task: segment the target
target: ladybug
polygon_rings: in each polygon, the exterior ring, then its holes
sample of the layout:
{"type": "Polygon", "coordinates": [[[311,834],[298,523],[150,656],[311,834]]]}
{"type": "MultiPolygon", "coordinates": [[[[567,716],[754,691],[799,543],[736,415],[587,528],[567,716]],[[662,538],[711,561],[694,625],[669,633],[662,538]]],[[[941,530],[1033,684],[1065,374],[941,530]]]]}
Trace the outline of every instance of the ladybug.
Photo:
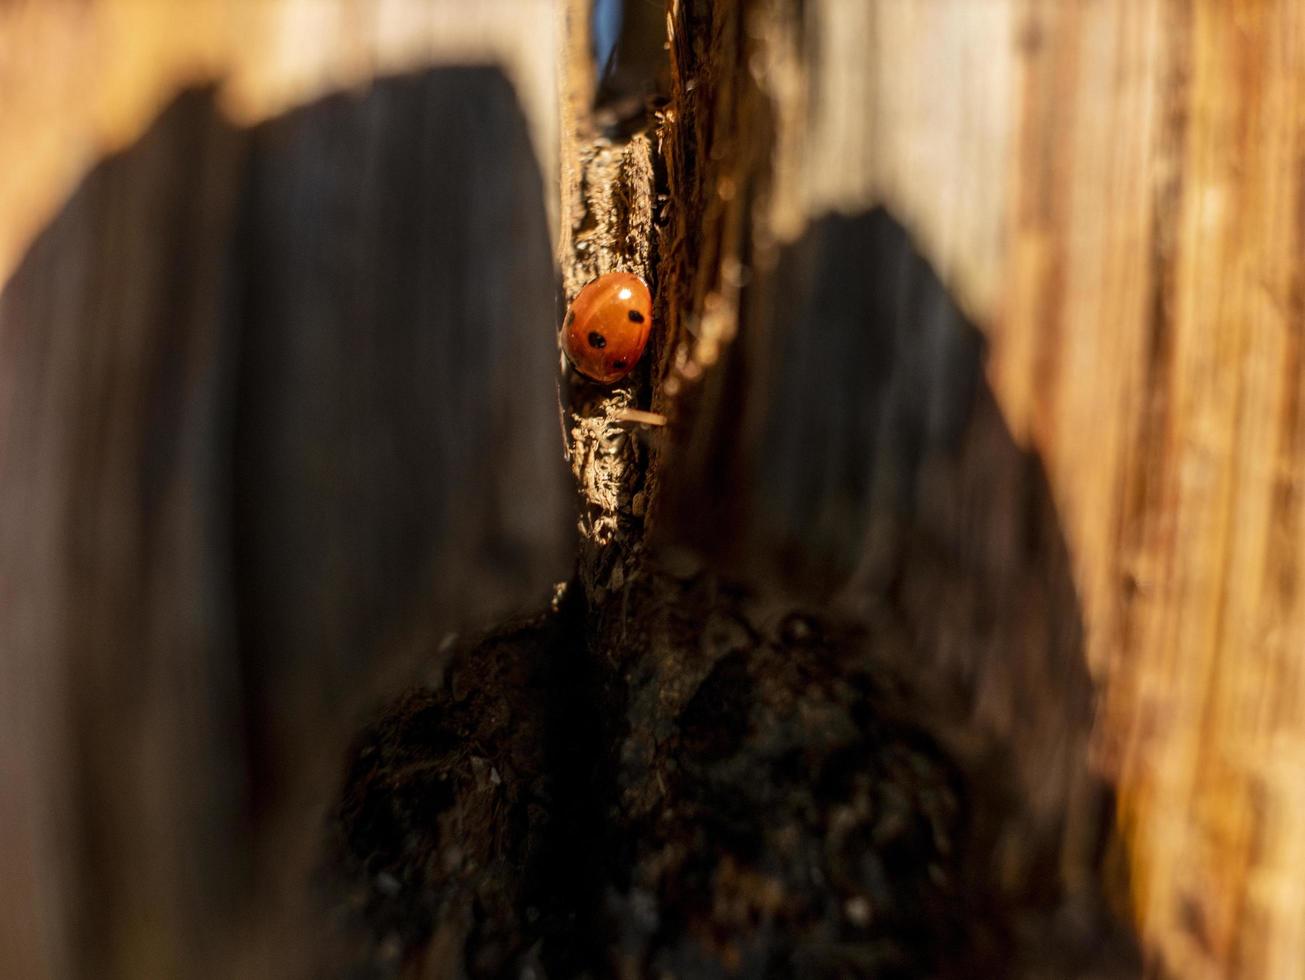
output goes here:
{"type": "Polygon", "coordinates": [[[574,299],[562,325],[561,345],[568,358],[581,373],[601,383],[610,384],[622,378],[632,370],[644,352],[652,325],[651,295],[647,285],[637,276],[624,272],[610,272],[589,282],[574,299]]]}

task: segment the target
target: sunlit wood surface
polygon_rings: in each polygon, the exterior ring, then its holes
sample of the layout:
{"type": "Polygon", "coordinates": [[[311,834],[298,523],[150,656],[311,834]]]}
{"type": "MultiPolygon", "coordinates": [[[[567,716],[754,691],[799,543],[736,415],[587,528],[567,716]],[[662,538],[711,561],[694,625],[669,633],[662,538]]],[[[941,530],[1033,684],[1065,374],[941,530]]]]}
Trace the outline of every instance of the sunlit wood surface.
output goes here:
{"type": "Polygon", "coordinates": [[[780,232],[824,208],[854,209],[880,199],[904,220],[990,340],[989,376],[1010,430],[1043,458],[1070,546],[1085,620],[1088,659],[1100,692],[1094,754],[1098,768],[1119,783],[1118,817],[1128,849],[1130,903],[1152,961],[1176,977],[1297,977],[1305,975],[1305,823],[1299,819],[1305,780],[1305,597],[1298,562],[1305,551],[1304,305],[1305,10],[1299,3],[1172,0],[929,2],[858,5],[826,0],[808,7],[808,51],[776,56],[770,86],[789,122],[776,205],[780,232]]]}
{"type": "MultiPolygon", "coordinates": [[[[885,203],[909,229],[991,344],[987,372],[1009,430],[1044,461],[1070,550],[1086,628],[1087,658],[1099,690],[1094,762],[1119,788],[1117,811],[1130,873],[1124,903],[1157,970],[1179,977],[1305,977],[1305,669],[1305,593],[1298,562],[1305,549],[1304,271],[1305,9],[1294,0],[925,0],[868,4],[810,0],[803,41],[756,35],[763,54],[751,64],[777,115],[775,179],[767,223],[778,241],[796,238],[813,216],[885,203]]],[[[506,64],[526,105],[545,178],[555,178],[557,13],[547,0],[327,2],[323,0],[17,0],[0,6],[0,284],[87,169],[108,152],[130,143],[182,86],[214,82],[232,119],[251,122],[372,77],[434,62],[492,60],[506,64]]],[[[753,10],[796,24],[796,4],[759,0],[753,10]]]]}
{"type": "Polygon", "coordinates": [[[546,180],[556,169],[556,37],[561,24],[553,0],[435,0],[185,0],[14,0],[0,5],[0,212],[0,284],[7,280],[29,243],[86,171],[106,153],[131,143],[181,87],[204,84],[219,86],[221,102],[234,121],[250,124],[332,91],[364,88],[370,78],[436,64],[489,62],[502,65],[513,79],[532,125],[536,148],[546,180]]]}
{"type": "MultiPolygon", "coordinates": [[[[504,68],[529,121],[534,160],[518,142],[475,164],[485,186],[503,187],[505,173],[528,175],[503,206],[524,200],[513,229],[532,240],[494,251],[507,262],[525,255],[542,292],[517,321],[543,324],[545,350],[552,337],[548,243],[536,249],[541,230],[529,205],[554,200],[545,190],[556,172],[555,37],[561,23],[550,0],[10,0],[0,4],[0,295],[10,301],[20,283],[12,278],[35,241],[48,242],[20,297],[7,306],[0,363],[0,473],[7,475],[0,568],[0,974],[42,980],[101,963],[101,976],[195,976],[194,950],[182,951],[195,908],[177,897],[201,890],[182,842],[195,827],[180,787],[190,775],[209,789],[222,786],[223,769],[192,754],[202,740],[173,737],[203,726],[194,702],[222,702],[225,693],[190,684],[206,647],[223,643],[222,628],[156,635],[168,680],[150,680],[148,643],[124,644],[115,632],[76,642],[119,664],[91,678],[66,640],[96,617],[117,585],[130,591],[141,574],[134,560],[117,551],[120,567],[111,575],[74,589],[67,574],[72,546],[51,543],[78,504],[94,507],[131,496],[130,478],[81,494],[61,465],[95,466],[67,451],[87,417],[115,418],[114,399],[70,363],[89,364],[100,341],[113,346],[122,360],[109,369],[119,392],[160,367],[146,352],[154,322],[149,297],[158,297],[157,263],[169,240],[156,223],[161,201],[172,201],[182,250],[202,252],[195,266],[176,263],[180,294],[211,297],[212,248],[228,240],[231,196],[245,172],[232,160],[245,138],[232,134],[341,91],[358,95],[358,112],[335,110],[346,128],[370,111],[362,104],[378,79],[441,65],[492,64],[504,68]],[[154,732],[137,743],[148,748],[102,768],[111,802],[81,814],[71,800],[90,773],[78,770],[77,751],[112,753],[126,732],[154,732]],[[114,710],[123,682],[139,694],[122,723],[78,746],[75,734],[98,709],[114,710]],[[154,121],[183,91],[200,85],[215,90],[222,123],[209,116],[209,98],[190,98],[160,133],[154,121]],[[95,868],[122,869],[111,909],[87,897],[95,868]],[[88,826],[115,841],[97,854],[81,853],[74,843],[88,826]],[[68,202],[98,167],[101,172],[89,204],[68,202]],[[105,182],[103,159],[118,152],[130,154],[105,182]],[[59,227],[77,229],[52,244],[44,233],[61,214],[59,227]],[[57,349],[65,355],[32,365],[30,352],[57,349]],[[111,938],[91,922],[128,924],[111,938]],[[151,150],[130,155],[139,138],[152,133],[151,150]],[[209,143],[186,143],[185,132],[208,133],[209,143]],[[43,413],[23,391],[40,390],[43,413]],[[49,296],[63,300],[58,310],[43,302],[49,296]]],[[[212,975],[287,975],[309,957],[271,916],[257,915],[233,940],[229,922],[204,923],[212,975]],[[287,969],[267,965],[265,938],[280,932],[287,969]]],[[[373,101],[408,113],[373,133],[373,148],[408,140],[420,151],[410,97],[396,98],[392,84],[373,101]]],[[[171,310],[168,339],[182,347],[216,327],[197,310],[171,310]]],[[[373,214],[432,199],[413,187],[381,186],[373,214]]],[[[460,242],[413,289],[440,282],[473,259],[460,242]]],[[[133,470],[130,427],[110,425],[106,453],[133,470]]],[[[556,423],[547,414],[553,383],[536,371],[544,405],[540,445],[551,445],[556,423]]],[[[514,132],[508,106],[480,124],[488,139],[514,132]]],[[[475,79],[444,91],[426,111],[448,112],[448,92],[484,95],[475,79]]],[[[296,224],[299,254],[335,244],[296,224]]],[[[240,736],[230,728],[200,751],[238,752],[240,736]]],[[[165,577],[194,603],[199,590],[176,568],[165,577]]],[[[324,319],[314,324],[315,350],[327,351],[334,335],[324,319]]],[[[455,189],[436,187],[465,197],[478,175],[461,173],[455,189]]],[[[383,345],[384,328],[341,342],[383,345]]],[[[307,169],[293,142],[281,165],[307,169]]],[[[93,552],[100,538],[87,527],[76,541],[93,552]]],[[[99,519],[111,539],[131,522],[99,519]]],[[[361,243],[344,264],[355,271],[368,247],[361,243]]],[[[156,506],[150,526],[172,526],[156,506]]],[[[421,256],[432,242],[407,247],[405,256],[421,256]]],[[[529,404],[514,384],[513,405],[529,404]]],[[[278,131],[303,134],[295,121],[278,131]]]]}

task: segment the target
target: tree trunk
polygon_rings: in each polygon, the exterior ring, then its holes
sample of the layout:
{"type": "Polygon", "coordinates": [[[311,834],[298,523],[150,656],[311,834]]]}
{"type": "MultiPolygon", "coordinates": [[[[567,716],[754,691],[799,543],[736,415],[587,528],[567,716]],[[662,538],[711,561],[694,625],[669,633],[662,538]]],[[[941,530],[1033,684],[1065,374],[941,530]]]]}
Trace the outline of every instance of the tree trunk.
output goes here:
{"type": "Polygon", "coordinates": [[[419,14],[344,3],[307,15],[319,32],[309,63],[295,62],[290,3],[194,7],[205,31],[125,2],[95,2],[96,41],[74,41],[72,8],[21,4],[0,14],[0,31],[77,66],[77,44],[105,45],[104,99],[54,105],[53,83],[20,86],[0,136],[47,134],[0,183],[10,229],[0,241],[0,750],[2,756],[0,972],[23,976],[998,976],[1305,976],[1297,897],[1305,835],[1292,818],[1302,783],[1301,414],[1303,17],[1289,0],[1224,5],[1186,0],[847,3],[842,0],[680,0],[628,8],[615,38],[583,0],[419,14]],[[640,368],[612,388],[555,369],[554,332],[569,300],[594,276],[619,268],[653,287],[655,338],[640,368]],[[75,152],[120,145],[57,211],[75,152]],[[221,87],[186,94],[136,138],[177,80],[227,73],[221,87]],[[472,58],[501,62],[492,68],[395,69],[472,58]],[[559,65],[560,99],[539,86],[559,65]]]}

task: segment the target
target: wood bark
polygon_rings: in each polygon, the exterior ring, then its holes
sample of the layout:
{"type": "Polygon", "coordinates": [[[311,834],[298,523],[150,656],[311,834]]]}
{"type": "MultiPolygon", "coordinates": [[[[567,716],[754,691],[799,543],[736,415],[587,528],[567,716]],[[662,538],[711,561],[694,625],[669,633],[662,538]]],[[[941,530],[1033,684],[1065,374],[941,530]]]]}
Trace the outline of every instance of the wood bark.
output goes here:
{"type": "Polygon", "coordinates": [[[1011,0],[849,4],[840,0],[675,0],[618,39],[618,72],[595,70],[586,4],[481,5],[473,25],[344,2],[308,15],[322,43],[297,61],[290,3],[196,6],[203,31],[128,0],[0,8],[0,37],[29,39],[41,66],[102,65],[103,101],[85,100],[0,58],[0,138],[30,141],[0,182],[0,438],[0,874],[0,971],[31,977],[344,973],[362,976],[619,976],[1305,976],[1305,931],[1299,924],[1301,745],[1301,323],[1303,16],[1291,0],[1011,0]],[[552,331],[568,300],[592,276],[620,267],[654,287],[655,342],[639,371],[610,390],[557,370],[552,331]],[[493,71],[442,70],[369,84],[397,67],[473,57],[500,61],[517,92],[493,71]],[[220,84],[145,122],[183,80],[226,75],[220,84]],[[105,147],[120,147],[65,200],[66,190],[105,147]],[[560,66],[561,95],[540,86],[560,66]]]}

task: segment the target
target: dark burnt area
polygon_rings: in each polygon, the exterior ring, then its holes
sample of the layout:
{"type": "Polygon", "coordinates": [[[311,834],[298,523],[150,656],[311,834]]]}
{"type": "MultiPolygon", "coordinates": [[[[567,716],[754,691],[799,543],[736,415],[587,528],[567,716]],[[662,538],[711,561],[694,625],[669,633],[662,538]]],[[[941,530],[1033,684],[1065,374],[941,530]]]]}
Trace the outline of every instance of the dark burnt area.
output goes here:
{"type": "Polygon", "coordinates": [[[327,891],[361,938],[349,976],[571,976],[790,977],[1001,975],[1010,940],[1001,904],[981,875],[992,808],[1006,798],[991,785],[977,787],[930,730],[930,711],[886,660],[874,655],[864,629],[765,603],[697,568],[686,573],[644,572],[624,596],[611,596],[595,621],[582,619],[575,593],[561,611],[497,633],[451,656],[438,683],[398,698],[356,742],[338,811],[327,891]],[[619,627],[621,602],[641,610],[642,629],[608,657],[590,647],[619,627]]]}
{"type": "Polygon", "coordinates": [[[343,793],[330,821],[330,846],[322,869],[321,890],[346,941],[343,969],[338,962],[322,970],[328,976],[387,977],[417,967],[434,976],[514,976],[543,946],[550,957],[572,962],[593,958],[570,949],[589,941],[576,927],[576,913],[592,890],[593,872],[587,869],[585,843],[595,837],[601,814],[595,795],[601,723],[586,660],[578,646],[574,602],[496,631],[443,659],[436,684],[410,691],[391,704],[357,740],[349,758],[343,793]]]}
{"type": "Polygon", "coordinates": [[[994,976],[1005,941],[994,904],[970,871],[972,801],[961,771],[927,732],[895,710],[874,674],[875,659],[863,657],[863,637],[841,636],[832,642],[798,647],[764,634],[744,650],[729,653],[711,668],[676,720],[676,731],[643,773],[629,773],[631,789],[665,785],[672,806],[657,805],[630,827],[636,844],[626,908],[658,909],[656,920],[646,915],[647,934],[626,942],[626,958],[639,962],[638,976],[961,976],[972,966],[994,976]]]}

